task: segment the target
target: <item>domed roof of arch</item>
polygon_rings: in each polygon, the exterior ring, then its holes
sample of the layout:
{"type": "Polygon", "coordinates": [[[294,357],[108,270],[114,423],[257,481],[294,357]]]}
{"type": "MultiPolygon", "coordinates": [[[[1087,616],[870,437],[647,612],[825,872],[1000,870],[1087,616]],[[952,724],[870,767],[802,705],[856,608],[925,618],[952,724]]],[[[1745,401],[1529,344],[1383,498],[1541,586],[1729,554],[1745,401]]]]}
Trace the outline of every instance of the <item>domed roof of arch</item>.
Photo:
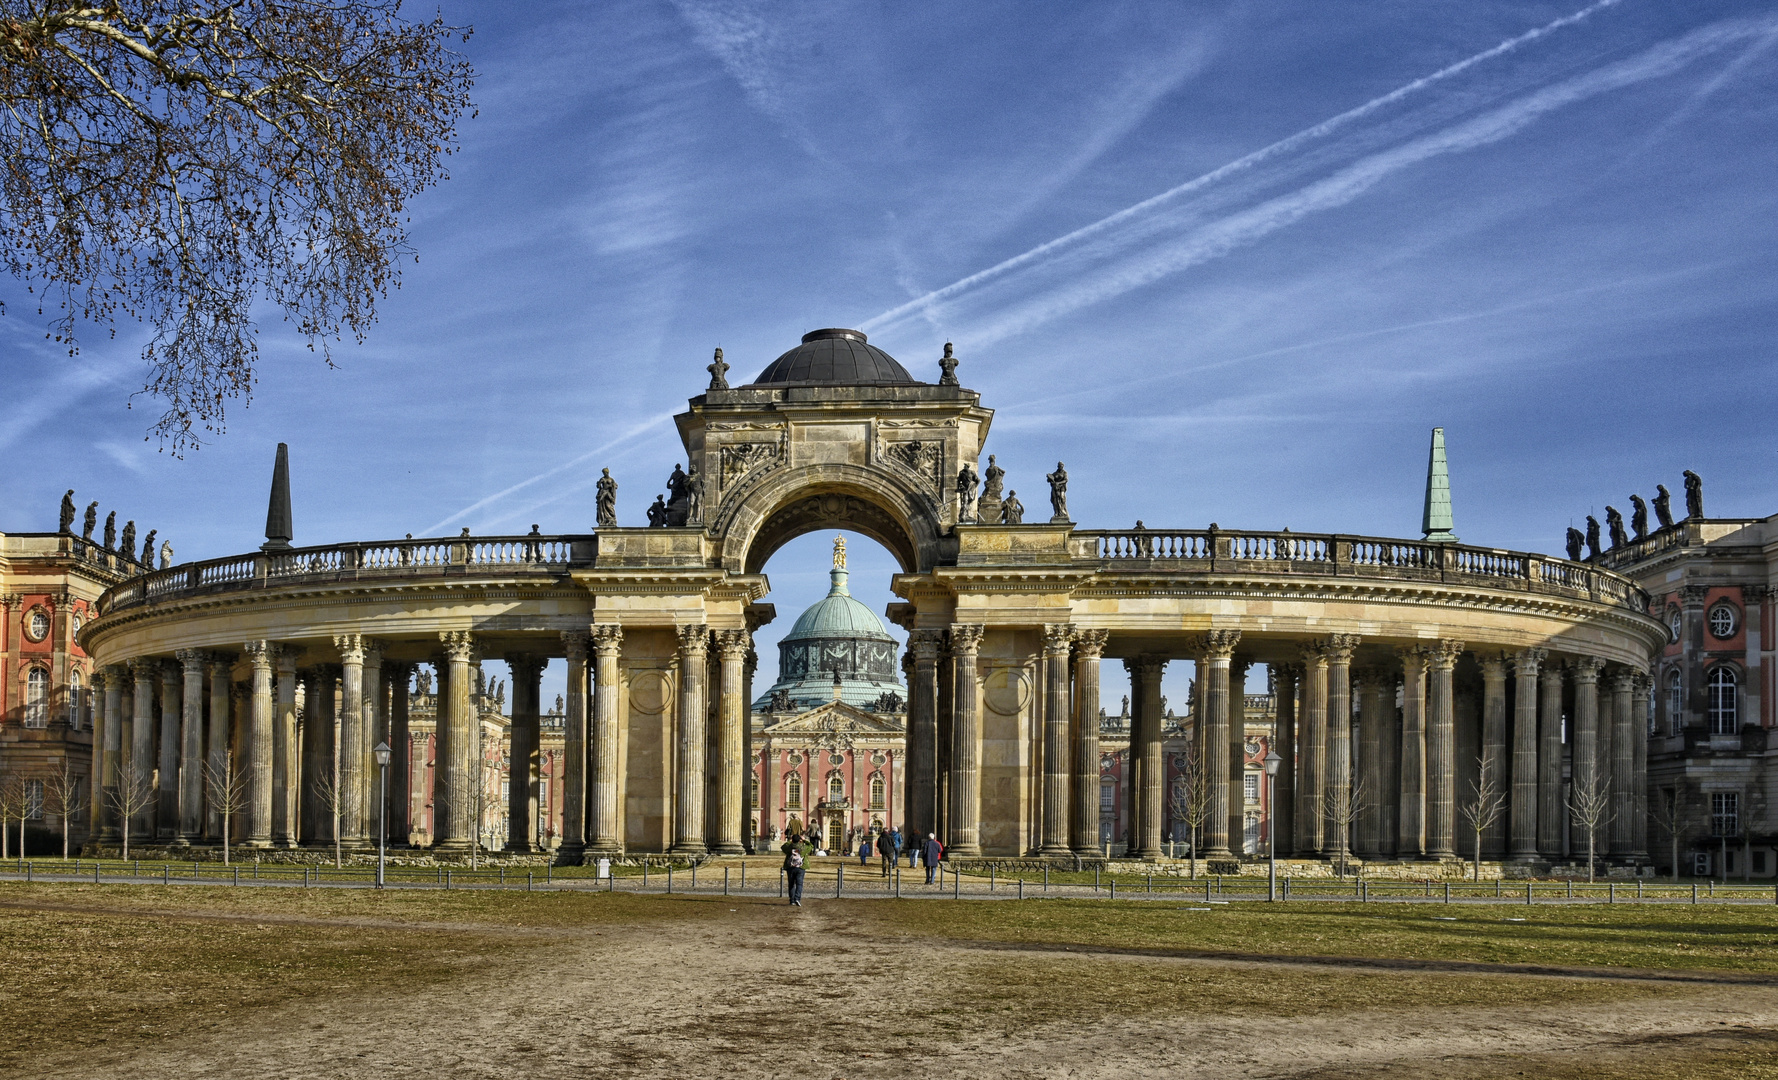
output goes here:
{"type": "Polygon", "coordinates": [[[798,346],[782,354],[749,385],[920,385],[901,364],[883,350],[869,344],[864,332],[843,328],[827,328],[806,333],[798,346]]]}

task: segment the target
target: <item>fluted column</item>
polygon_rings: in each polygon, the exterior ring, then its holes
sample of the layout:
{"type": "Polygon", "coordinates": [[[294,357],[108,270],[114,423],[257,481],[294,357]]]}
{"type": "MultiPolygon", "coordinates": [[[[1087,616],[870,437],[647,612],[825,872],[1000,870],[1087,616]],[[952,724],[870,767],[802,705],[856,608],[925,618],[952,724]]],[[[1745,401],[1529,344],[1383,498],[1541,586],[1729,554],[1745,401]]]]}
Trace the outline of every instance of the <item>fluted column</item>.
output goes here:
{"type": "Polygon", "coordinates": [[[176,654],[180,664],[182,694],[177,720],[171,714],[163,718],[163,723],[169,725],[177,735],[179,748],[176,779],[173,783],[177,805],[176,843],[188,845],[202,838],[202,801],[204,670],[208,655],[199,650],[180,650],[176,654]]]}
{"type": "MultiPolygon", "coordinates": [[[[1514,709],[1508,815],[1511,857],[1517,861],[1531,861],[1537,857],[1539,828],[1538,781],[1538,698],[1539,670],[1547,654],[1544,649],[1532,648],[1512,656],[1514,671],[1514,709]]],[[[1505,786],[1508,777],[1500,776],[1499,781],[1505,786]]]]}
{"type": "Polygon", "coordinates": [[[508,773],[508,834],[505,850],[516,852],[538,851],[538,798],[540,770],[541,677],[547,661],[533,654],[518,653],[505,656],[512,678],[512,713],[508,773]]]}
{"type": "Polygon", "coordinates": [[[171,842],[179,839],[179,785],[181,750],[183,665],[176,661],[163,661],[159,668],[160,715],[158,732],[159,760],[157,813],[154,834],[157,838],[171,842]]]}
{"type": "Polygon", "coordinates": [[[704,838],[706,766],[706,720],[705,677],[709,631],[707,625],[701,623],[678,626],[678,740],[675,764],[676,774],[675,823],[673,852],[695,856],[707,850],[704,838]]]}
{"type": "Polygon", "coordinates": [[[122,757],[123,693],[126,676],[124,667],[112,665],[95,674],[101,681],[96,689],[102,689],[101,717],[95,741],[98,751],[93,772],[95,795],[90,820],[94,836],[102,842],[111,842],[118,837],[116,804],[119,769],[122,757]]]}
{"type": "Polygon", "coordinates": [[[1069,823],[1070,759],[1068,739],[1069,715],[1069,686],[1068,655],[1073,636],[1073,627],[1067,624],[1045,624],[1044,629],[1045,692],[1042,735],[1043,765],[1041,796],[1040,854],[1059,856],[1069,854],[1069,823]]]}
{"type": "MultiPolygon", "coordinates": [[[[1246,675],[1252,661],[1245,657],[1233,657],[1229,666],[1228,713],[1228,754],[1229,802],[1228,825],[1231,850],[1238,855],[1245,852],[1245,811],[1244,784],[1246,769],[1245,756],[1245,687],[1246,675]]],[[[1157,689],[1157,732],[1159,722],[1157,689]]]]}
{"type": "Polygon", "coordinates": [[[253,847],[269,847],[272,839],[273,805],[272,712],[272,677],[275,645],[264,640],[246,642],[243,648],[251,667],[251,695],[246,735],[247,777],[245,843],[253,847]]]}
{"type": "Polygon", "coordinates": [[[714,849],[718,854],[740,854],[745,852],[743,823],[751,816],[746,798],[748,770],[744,754],[744,730],[747,719],[743,669],[745,659],[751,647],[751,636],[746,629],[728,629],[717,632],[716,641],[719,663],[719,694],[717,714],[717,807],[714,849]]]}
{"type": "Polygon", "coordinates": [[[984,632],[984,625],[952,623],[949,630],[953,667],[954,706],[949,775],[949,848],[960,857],[980,856],[980,779],[981,725],[979,699],[978,649],[984,632]]]}
{"type": "Polygon", "coordinates": [[[1536,822],[1539,854],[1547,858],[1556,858],[1562,855],[1567,818],[1563,795],[1563,735],[1564,669],[1560,663],[1550,662],[1545,665],[1540,680],[1540,702],[1538,727],[1537,794],[1536,822]]]}
{"type": "Polygon", "coordinates": [[[910,687],[907,757],[905,764],[907,771],[907,821],[914,840],[922,840],[937,829],[937,729],[939,658],[943,645],[943,631],[931,628],[919,628],[910,631],[908,646],[914,658],[913,678],[910,687]]]}
{"type": "Polygon", "coordinates": [[[1355,796],[1352,786],[1353,778],[1351,738],[1350,666],[1353,653],[1361,640],[1357,635],[1332,635],[1322,643],[1327,663],[1327,812],[1324,839],[1324,850],[1341,853],[1349,850],[1358,801],[1375,798],[1374,794],[1361,791],[1355,796]]]}
{"type": "Polygon", "coordinates": [[[339,783],[337,752],[337,689],[340,677],[340,664],[320,664],[310,669],[305,698],[305,713],[303,726],[302,785],[304,802],[301,843],[308,846],[330,847],[339,825],[334,804],[339,783]]]}
{"type": "Polygon", "coordinates": [[[416,665],[408,662],[387,662],[384,675],[389,688],[389,709],[387,742],[391,748],[388,797],[389,828],[388,841],[392,846],[407,846],[411,841],[412,824],[411,805],[411,785],[410,686],[416,665]]]}
{"type": "MultiPolygon", "coordinates": [[[[270,737],[271,845],[279,847],[294,847],[298,844],[300,777],[300,751],[297,744],[296,667],[299,650],[287,645],[268,645],[268,651],[276,673],[275,702],[270,713],[270,737]]],[[[248,756],[252,754],[251,720],[249,720],[248,756]]]]}
{"type": "Polygon", "coordinates": [[[1161,699],[1161,680],[1167,660],[1162,656],[1145,655],[1125,659],[1124,664],[1130,676],[1132,711],[1130,744],[1125,773],[1125,783],[1130,793],[1129,846],[1126,855],[1132,858],[1158,858],[1161,854],[1165,769],[1161,743],[1162,714],[1161,699]]]}
{"type": "Polygon", "coordinates": [[[1578,790],[1588,784],[1604,784],[1609,774],[1600,768],[1597,754],[1599,717],[1598,710],[1598,680],[1604,662],[1596,658],[1582,656],[1571,662],[1574,685],[1575,710],[1571,770],[1571,785],[1578,790]]]}
{"type": "Polygon", "coordinates": [[[1636,792],[1639,785],[1634,771],[1636,732],[1633,725],[1632,708],[1638,673],[1630,669],[1620,668],[1613,673],[1611,682],[1612,702],[1611,785],[1610,855],[1627,860],[1634,850],[1636,792]]]}
{"type": "Polygon", "coordinates": [[[1646,861],[1648,854],[1648,809],[1647,805],[1648,775],[1647,759],[1649,724],[1649,693],[1652,687],[1652,679],[1647,673],[1636,672],[1632,703],[1632,771],[1634,798],[1632,809],[1633,826],[1631,855],[1636,859],[1646,861]]]}
{"type": "Polygon", "coordinates": [[[1357,755],[1355,789],[1363,793],[1355,826],[1355,851],[1359,857],[1369,859],[1381,856],[1384,852],[1383,836],[1384,804],[1395,795],[1386,789],[1383,767],[1388,725],[1385,709],[1393,704],[1384,697],[1393,684],[1385,672],[1369,668],[1352,670],[1351,678],[1358,688],[1359,704],[1359,751],[1357,755]]]}
{"type": "MultiPolygon", "coordinates": [[[[1465,804],[1472,803],[1484,787],[1504,795],[1509,792],[1511,774],[1508,753],[1506,684],[1509,655],[1491,652],[1479,658],[1483,680],[1481,749],[1475,790],[1459,792],[1459,797],[1465,804]]],[[[1507,817],[1503,813],[1483,831],[1482,852],[1487,858],[1500,859],[1506,854],[1507,817]]]]}
{"type": "Polygon", "coordinates": [[[378,805],[380,773],[373,751],[379,741],[385,741],[387,736],[386,694],[383,678],[383,649],[381,643],[368,637],[364,641],[364,661],[362,671],[362,740],[359,748],[364,794],[361,812],[366,834],[373,847],[377,842],[377,830],[382,824],[381,810],[378,805]]]}
{"type": "Polygon", "coordinates": [[[561,852],[572,861],[585,851],[588,819],[587,807],[589,754],[586,692],[587,688],[589,631],[574,630],[561,632],[566,657],[567,675],[565,701],[563,763],[561,785],[563,817],[561,852]]]}
{"type": "Polygon", "coordinates": [[[341,680],[339,742],[337,759],[339,792],[338,805],[340,839],[343,846],[361,848],[368,842],[364,811],[367,801],[362,752],[364,737],[364,672],[365,650],[363,638],[358,633],[334,636],[334,644],[341,658],[341,680]]]}
{"type": "Polygon", "coordinates": [[[619,694],[619,661],[621,656],[623,632],[619,624],[593,624],[590,635],[594,656],[593,706],[590,740],[591,757],[588,842],[593,854],[608,855],[620,854],[624,848],[625,827],[622,804],[619,797],[623,767],[620,751],[619,694]]]}
{"type": "Polygon", "coordinates": [[[1456,805],[1455,710],[1453,669],[1465,646],[1460,641],[1440,640],[1431,650],[1429,660],[1430,670],[1427,718],[1427,856],[1436,859],[1455,858],[1456,805]]]}
{"type": "MultiPolygon", "coordinates": [[[[223,833],[222,808],[217,801],[217,786],[225,784],[233,790],[245,763],[238,760],[230,761],[233,722],[239,722],[241,718],[231,718],[233,655],[212,652],[209,657],[210,701],[205,774],[199,783],[205,794],[204,836],[219,843],[223,833]]],[[[237,841],[231,822],[229,840],[237,841]]]]}
{"type": "Polygon", "coordinates": [[[1419,646],[1399,649],[1404,671],[1400,766],[1397,856],[1410,859],[1422,857],[1426,852],[1426,781],[1427,777],[1426,684],[1427,651],[1419,646]]]}
{"type": "MultiPolygon", "coordinates": [[[[129,664],[134,684],[129,779],[137,788],[138,793],[151,793],[155,766],[154,717],[155,679],[159,672],[160,662],[146,656],[130,659],[129,664]]],[[[149,803],[130,819],[130,836],[138,843],[153,838],[154,805],[152,801],[139,796],[132,801],[149,803]]]]}
{"type": "Polygon", "coordinates": [[[1295,825],[1296,813],[1298,759],[1296,731],[1297,727],[1297,690],[1302,678],[1302,666],[1297,664],[1284,663],[1271,666],[1275,699],[1273,748],[1280,756],[1279,768],[1270,788],[1269,816],[1272,841],[1278,855],[1294,854],[1297,845],[1295,825]]]}
{"type": "MultiPolygon", "coordinates": [[[[1319,642],[1302,648],[1303,674],[1302,712],[1300,731],[1296,819],[1297,828],[1296,849],[1299,854],[1318,855],[1326,851],[1327,737],[1327,657],[1323,644],[1319,642]]],[[[1203,693],[1202,679],[1199,693],[1203,693]]]]}
{"type": "Polygon", "coordinates": [[[477,661],[474,636],[468,631],[446,631],[439,634],[449,672],[437,697],[435,789],[433,795],[433,847],[446,850],[468,849],[476,831],[475,798],[481,762],[475,760],[472,665],[477,661]]]}
{"type": "MultiPolygon", "coordinates": [[[[752,642],[752,631],[764,622],[749,622],[749,646],[743,659],[742,692],[742,705],[743,757],[746,764],[746,771],[743,776],[744,820],[745,826],[744,845],[748,855],[763,850],[759,837],[769,821],[760,804],[752,798],[751,782],[758,758],[754,741],[751,707],[753,700],[754,678],[758,664],[758,653],[752,642]]],[[[766,786],[762,783],[760,792],[762,800],[766,797],[766,786]]],[[[904,681],[908,676],[908,666],[904,659],[904,681]]],[[[895,813],[904,813],[901,807],[891,805],[895,813]]],[[[892,816],[887,820],[894,821],[896,817],[892,816]]]]}
{"type": "Polygon", "coordinates": [[[1100,777],[1098,716],[1100,693],[1100,660],[1110,632],[1100,629],[1077,629],[1074,638],[1075,657],[1074,666],[1075,698],[1072,719],[1072,765],[1074,774],[1070,842],[1076,854],[1093,857],[1100,853],[1100,777]]]}
{"type": "Polygon", "coordinates": [[[1231,796],[1229,781],[1229,667],[1233,652],[1240,638],[1240,632],[1233,630],[1212,630],[1203,634],[1198,643],[1200,666],[1199,693],[1202,699],[1203,728],[1201,732],[1205,755],[1205,770],[1209,791],[1209,810],[1205,831],[1205,857],[1210,858],[1228,858],[1232,856],[1228,831],[1231,796]]]}

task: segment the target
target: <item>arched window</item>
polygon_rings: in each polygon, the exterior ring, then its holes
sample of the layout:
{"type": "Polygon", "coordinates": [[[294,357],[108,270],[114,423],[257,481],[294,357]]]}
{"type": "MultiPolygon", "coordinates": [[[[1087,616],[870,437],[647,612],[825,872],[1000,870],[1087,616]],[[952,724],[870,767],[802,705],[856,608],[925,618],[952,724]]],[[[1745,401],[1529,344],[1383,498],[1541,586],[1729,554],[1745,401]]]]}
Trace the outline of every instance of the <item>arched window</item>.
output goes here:
{"type": "Polygon", "coordinates": [[[792,773],[788,778],[786,786],[786,809],[800,810],[802,806],[802,781],[800,775],[792,773]]]}
{"type": "Polygon", "coordinates": [[[28,671],[26,682],[26,705],[23,725],[30,728],[46,728],[48,718],[49,686],[49,673],[45,668],[33,667],[28,671]]]}
{"type": "Polygon", "coordinates": [[[80,730],[82,726],[82,716],[85,703],[84,699],[83,680],[80,670],[76,669],[70,673],[69,700],[69,725],[71,730],[80,730]]]}
{"type": "Polygon", "coordinates": [[[884,780],[881,774],[874,774],[870,781],[870,810],[885,810],[885,795],[886,789],[884,780]]]}
{"type": "Polygon", "coordinates": [[[1669,734],[1679,734],[1683,725],[1683,693],[1681,671],[1676,668],[1669,672],[1666,678],[1666,719],[1669,734]]]}
{"type": "Polygon", "coordinates": [[[842,775],[836,771],[828,777],[828,801],[833,802],[844,801],[844,784],[842,775]]]}
{"type": "Polygon", "coordinates": [[[1737,706],[1737,680],[1733,670],[1725,666],[1711,670],[1707,680],[1707,710],[1710,734],[1725,735],[1736,734],[1739,730],[1737,706]]]}

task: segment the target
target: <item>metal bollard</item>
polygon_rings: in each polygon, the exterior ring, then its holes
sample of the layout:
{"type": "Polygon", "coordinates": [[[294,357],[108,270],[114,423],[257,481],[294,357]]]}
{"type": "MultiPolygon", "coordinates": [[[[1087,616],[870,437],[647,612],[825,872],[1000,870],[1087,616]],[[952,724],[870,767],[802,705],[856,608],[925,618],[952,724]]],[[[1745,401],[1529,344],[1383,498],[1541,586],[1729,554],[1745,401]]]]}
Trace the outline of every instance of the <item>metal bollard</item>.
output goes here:
{"type": "Polygon", "coordinates": [[[666,894],[671,895],[673,891],[673,866],[669,864],[667,870],[667,875],[666,894]]]}
{"type": "Polygon", "coordinates": [[[526,877],[526,890],[529,894],[533,889],[533,872],[528,870],[526,877]]]}
{"type": "Polygon", "coordinates": [[[696,862],[693,862],[691,869],[692,878],[691,881],[691,888],[695,893],[697,886],[697,875],[698,867],[696,862]]]}
{"type": "Polygon", "coordinates": [[[990,864],[990,893],[994,892],[996,888],[996,868],[995,864],[990,864]]]}
{"type": "Polygon", "coordinates": [[[1533,897],[1532,890],[1533,886],[1531,881],[1527,879],[1526,888],[1526,904],[1530,906],[1533,902],[1533,897]]]}
{"type": "Polygon", "coordinates": [[[1146,891],[1152,895],[1153,890],[1153,876],[1152,872],[1148,872],[1146,876],[1146,891]]]}
{"type": "Polygon", "coordinates": [[[1567,899],[1573,899],[1573,880],[1568,878],[1567,885],[1567,899]]]}
{"type": "Polygon", "coordinates": [[[1116,885],[1115,878],[1113,878],[1110,883],[1109,894],[1109,899],[1114,901],[1116,898],[1115,891],[1116,885]]]}
{"type": "Polygon", "coordinates": [[[960,899],[960,871],[953,869],[954,894],[953,899],[960,899]]]}
{"type": "Polygon", "coordinates": [[[1024,893],[1024,882],[1022,878],[1018,882],[1018,899],[1022,901],[1024,893]]]}
{"type": "Polygon", "coordinates": [[[549,863],[546,863],[546,884],[550,884],[553,883],[553,862],[549,863]]]}
{"type": "Polygon", "coordinates": [[[1049,868],[1046,862],[1043,871],[1043,891],[1047,893],[1049,886],[1049,868]]]}
{"type": "Polygon", "coordinates": [[[899,899],[901,896],[901,878],[899,862],[897,860],[894,876],[894,896],[899,899]]]}
{"type": "Polygon", "coordinates": [[[1608,882],[1608,903],[1615,904],[1615,882],[1608,882]]]}
{"type": "MultiPolygon", "coordinates": [[[[1100,869],[1096,867],[1095,870],[1095,880],[1094,887],[1096,893],[1100,888],[1100,869]]],[[[1208,883],[1206,883],[1207,895],[1208,897],[1208,883]]]]}
{"type": "Polygon", "coordinates": [[[1694,906],[1698,903],[1698,887],[1696,883],[1692,883],[1691,892],[1692,896],[1690,900],[1694,906]]]}
{"type": "Polygon", "coordinates": [[[783,898],[785,885],[785,872],[781,868],[778,877],[778,898],[783,898]]]}
{"type": "Polygon", "coordinates": [[[1444,897],[1442,901],[1446,904],[1450,904],[1450,885],[1447,881],[1443,886],[1444,897]]]}
{"type": "Polygon", "coordinates": [[[1211,898],[1211,883],[1209,878],[1206,878],[1204,883],[1205,901],[1207,904],[1211,898]]]}
{"type": "Polygon", "coordinates": [[[163,863],[163,885],[170,885],[170,868],[168,864],[163,863]]]}
{"type": "Polygon", "coordinates": [[[239,867],[235,866],[233,869],[233,886],[238,887],[240,882],[239,867]]]}
{"type": "Polygon", "coordinates": [[[724,866],[724,874],[723,895],[727,897],[730,893],[729,881],[730,877],[729,868],[724,866]]]}
{"type": "Polygon", "coordinates": [[[95,860],[93,871],[95,884],[100,884],[100,875],[101,869],[99,861],[95,860]]]}
{"type": "Polygon", "coordinates": [[[835,898],[839,898],[843,894],[844,871],[845,867],[843,863],[837,867],[836,886],[835,898]]]}
{"type": "Polygon", "coordinates": [[[445,879],[445,889],[449,891],[452,887],[452,873],[450,870],[446,870],[444,875],[445,879]]]}

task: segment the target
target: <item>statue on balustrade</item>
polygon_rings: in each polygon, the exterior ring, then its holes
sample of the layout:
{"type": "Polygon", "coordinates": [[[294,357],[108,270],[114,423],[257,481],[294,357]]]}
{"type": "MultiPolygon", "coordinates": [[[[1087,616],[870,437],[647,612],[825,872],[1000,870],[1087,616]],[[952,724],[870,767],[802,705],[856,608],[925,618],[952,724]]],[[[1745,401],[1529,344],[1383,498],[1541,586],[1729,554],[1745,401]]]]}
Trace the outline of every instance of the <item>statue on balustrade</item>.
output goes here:
{"type": "Polygon", "coordinates": [[[174,565],[174,549],[169,541],[162,541],[159,552],[161,569],[167,569],[174,565]]]}
{"type": "Polygon", "coordinates": [[[699,475],[697,468],[693,466],[688,475],[685,485],[687,496],[685,519],[681,524],[702,524],[702,508],[703,482],[699,475]]]}
{"type": "Polygon", "coordinates": [[[1614,507],[1608,505],[1606,508],[1607,524],[1612,549],[1626,546],[1629,542],[1621,513],[1614,507]]]}
{"type": "Polygon", "coordinates": [[[1688,519],[1703,519],[1704,515],[1701,478],[1694,472],[1686,469],[1683,474],[1685,487],[1687,515],[1688,519]]]}
{"type": "Polygon", "coordinates": [[[615,509],[617,483],[610,475],[609,468],[602,468],[601,477],[597,483],[596,507],[597,511],[596,522],[599,527],[615,527],[617,523],[615,509]]]}
{"type": "Polygon", "coordinates": [[[731,367],[724,362],[723,350],[719,347],[714,350],[714,361],[706,367],[712,376],[707,390],[729,389],[729,385],[726,379],[726,373],[731,367]]]}
{"type": "Polygon", "coordinates": [[[977,516],[983,523],[998,523],[1002,520],[1003,504],[1002,490],[1005,471],[996,464],[995,456],[991,454],[988,460],[988,465],[983,474],[983,491],[977,506],[977,516]]]}
{"type": "Polygon", "coordinates": [[[154,560],[155,552],[155,541],[157,534],[157,530],[150,530],[144,542],[139,562],[146,568],[153,569],[155,564],[154,560]]]}
{"type": "Polygon", "coordinates": [[[97,523],[97,509],[98,503],[95,499],[86,509],[83,524],[82,540],[90,542],[92,538],[92,534],[97,523]]]}
{"type": "Polygon", "coordinates": [[[1002,507],[1001,516],[1001,523],[1009,525],[1021,525],[1024,509],[1021,502],[1016,498],[1016,491],[1011,491],[1002,507]]]}
{"type": "Polygon", "coordinates": [[[105,523],[103,538],[103,547],[108,551],[116,551],[117,533],[115,518],[117,512],[113,511],[108,513],[105,523]]]}
{"type": "Polygon", "coordinates": [[[1582,550],[1585,539],[1581,531],[1571,526],[1566,531],[1566,548],[1568,558],[1572,561],[1580,561],[1582,557],[1582,550]]]}
{"type": "Polygon", "coordinates": [[[1653,500],[1653,507],[1656,513],[1660,529],[1665,529],[1673,525],[1670,507],[1670,494],[1664,485],[1657,484],[1657,496],[1653,500]]]}
{"type": "Polygon", "coordinates": [[[1646,537],[1648,530],[1648,506],[1645,499],[1633,493],[1630,497],[1633,507],[1631,523],[1635,541],[1640,541],[1646,537]]]}
{"type": "Polygon", "coordinates": [[[690,493],[689,489],[690,477],[680,465],[676,464],[668,482],[668,491],[663,524],[676,527],[687,524],[689,512],[690,493]]]}
{"type": "Polygon", "coordinates": [[[432,673],[423,667],[416,671],[415,677],[416,685],[416,691],[419,695],[428,696],[432,694],[432,673]]]}
{"type": "Polygon", "coordinates": [[[1590,561],[1596,559],[1601,555],[1600,526],[1596,518],[1590,515],[1587,518],[1587,527],[1585,537],[1589,553],[1588,557],[1590,561]]]}
{"type": "Polygon", "coordinates": [[[958,498],[958,522],[973,523],[976,519],[976,508],[979,477],[975,470],[966,462],[959,471],[956,483],[958,498]]]}
{"type": "Polygon", "coordinates": [[[657,494],[656,500],[647,510],[648,527],[666,527],[668,512],[664,496],[657,494]]]}
{"type": "Polygon", "coordinates": [[[944,346],[943,356],[939,362],[941,370],[940,386],[958,386],[959,384],[956,374],[958,360],[953,354],[953,343],[947,342],[944,346]]]}
{"type": "Polygon", "coordinates": [[[76,515],[76,510],[73,497],[74,489],[69,489],[65,494],[61,503],[59,519],[58,532],[62,534],[70,534],[72,525],[76,515]]]}
{"type": "Polygon", "coordinates": [[[1061,523],[1069,521],[1067,505],[1067,493],[1068,477],[1063,463],[1059,461],[1055,472],[1045,475],[1050,487],[1050,497],[1052,505],[1052,523],[1061,523]]]}

